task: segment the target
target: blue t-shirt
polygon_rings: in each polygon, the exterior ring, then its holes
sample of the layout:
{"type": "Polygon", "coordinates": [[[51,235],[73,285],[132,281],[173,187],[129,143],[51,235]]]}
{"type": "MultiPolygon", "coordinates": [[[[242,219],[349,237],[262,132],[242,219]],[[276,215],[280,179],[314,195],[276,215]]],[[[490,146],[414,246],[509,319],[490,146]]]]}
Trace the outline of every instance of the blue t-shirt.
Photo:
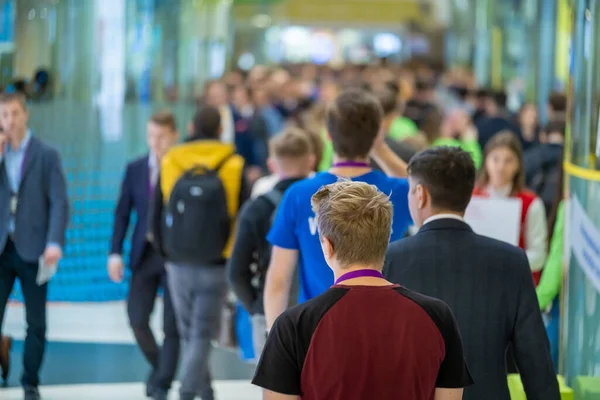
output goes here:
{"type": "MultiPolygon", "coordinates": [[[[338,181],[338,177],[328,172],[321,172],[310,178],[296,183],[287,190],[278,208],[275,219],[267,238],[272,245],[287,249],[299,251],[299,261],[300,281],[299,302],[303,302],[319,295],[327,290],[334,282],[333,273],[326,263],[318,236],[316,220],[311,205],[311,197],[324,185],[331,184],[338,181]]],[[[407,179],[389,177],[379,171],[373,171],[351,179],[355,181],[365,182],[376,186],[382,192],[389,195],[394,208],[392,232],[391,238],[392,242],[403,238],[408,228],[412,223],[408,207],[408,197],[409,185],[407,179]]]]}

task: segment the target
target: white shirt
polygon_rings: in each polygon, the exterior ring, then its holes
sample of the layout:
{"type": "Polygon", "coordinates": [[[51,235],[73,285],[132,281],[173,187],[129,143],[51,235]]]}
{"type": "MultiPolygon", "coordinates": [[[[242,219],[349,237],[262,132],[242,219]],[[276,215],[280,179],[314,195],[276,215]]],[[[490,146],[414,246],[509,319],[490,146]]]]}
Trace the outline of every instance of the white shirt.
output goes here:
{"type": "Polygon", "coordinates": [[[273,189],[280,180],[280,178],[276,173],[271,175],[265,176],[260,178],[254,183],[251,194],[251,198],[256,198],[269,192],[273,189]]]}
{"type": "MultiPolygon", "coordinates": [[[[524,239],[525,245],[525,249],[530,265],[531,271],[537,272],[543,269],[547,255],[547,224],[545,208],[542,200],[538,196],[530,205],[527,213],[525,222],[526,226],[524,239]]],[[[512,190],[512,184],[502,188],[496,189],[490,186],[486,190],[490,197],[495,198],[505,198],[509,197],[512,190]]]]}
{"type": "Polygon", "coordinates": [[[153,187],[155,187],[157,183],[159,172],[159,165],[157,157],[153,154],[151,152],[148,159],[148,163],[149,175],[150,181],[153,187]]]}
{"type": "Polygon", "coordinates": [[[227,105],[220,108],[221,121],[222,127],[222,131],[220,139],[223,143],[229,144],[233,144],[235,141],[235,126],[231,109],[228,105],[227,105]]]}
{"type": "Polygon", "coordinates": [[[458,220],[462,222],[465,222],[464,218],[458,215],[449,213],[440,213],[442,214],[437,214],[430,217],[425,220],[423,224],[424,225],[428,223],[436,220],[445,219],[453,219],[458,220]]]}
{"type": "MultiPolygon", "coordinates": [[[[282,180],[280,176],[276,174],[272,174],[260,178],[255,182],[251,194],[251,198],[253,199],[265,194],[269,192],[274,189],[278,182],[282,180]]],[[[313,177],[315,173],[311,173],[308,177],[309,178],[313,177]]]]}

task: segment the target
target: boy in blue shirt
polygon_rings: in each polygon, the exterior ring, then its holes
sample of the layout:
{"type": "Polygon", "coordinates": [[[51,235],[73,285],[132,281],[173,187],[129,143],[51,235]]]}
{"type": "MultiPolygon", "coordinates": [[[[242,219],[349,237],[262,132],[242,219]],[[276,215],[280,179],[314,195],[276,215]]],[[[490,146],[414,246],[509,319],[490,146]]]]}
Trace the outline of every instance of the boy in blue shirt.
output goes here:
{"type": "Polygon", "coordinates": [[[333,143],[335,154],[333,166],[329,171],[319,173],[312,178],[297,182],[288,189],[279,207],[267,239],[273,246],[264,295],[265,314],[268,328],[272,326],[276,318],[287,308],[291,283],[298,265],[300,276],[299,302],[303,302],[324,293],[333,283],[333,275],[324,258],[317,231],[317,225],[310,200],[320,187],[336,182],[341,178],[365,182],[377,186],[379,190],[389,195],[394,208],[393,228],[391,242],[404,237],[408,227],[412,223],[408,208],[407,198],[409,185],[406,178],[396,178],[406,176],[406,165],[387,145],[384,140],[386,133],[381,128],[382,110],[379,100],[367,91],[351,89],[341,93],[327,111],[326,126],[333,143]],[[390,177],[379,171],[372,170],[369,163],[371,156],[390,177]]]}

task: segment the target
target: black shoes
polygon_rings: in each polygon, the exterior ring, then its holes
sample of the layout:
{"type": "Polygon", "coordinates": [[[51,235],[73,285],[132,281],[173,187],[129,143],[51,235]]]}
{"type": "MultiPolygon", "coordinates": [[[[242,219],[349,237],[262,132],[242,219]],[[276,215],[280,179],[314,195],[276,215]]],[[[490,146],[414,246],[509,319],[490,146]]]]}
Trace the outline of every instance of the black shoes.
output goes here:
{"type": "Polygon", "coordinates": [[[25,387],[24,390],[24,400],[41,400],[41,396],[39,392],[37,387],[25,387]]]}

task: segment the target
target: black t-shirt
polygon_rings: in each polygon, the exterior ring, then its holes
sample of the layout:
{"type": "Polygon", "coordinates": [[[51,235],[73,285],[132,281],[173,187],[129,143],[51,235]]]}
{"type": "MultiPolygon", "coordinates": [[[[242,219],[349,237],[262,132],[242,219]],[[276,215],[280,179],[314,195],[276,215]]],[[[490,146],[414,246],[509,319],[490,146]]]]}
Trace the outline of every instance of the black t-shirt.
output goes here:
{"type": "Polygon", "coordinates": [[[300,396],[304,400],[362,400],[366,399],[389,400],[405,399],[418,400],[433,400],[436,388],[462,388],[473,383],[464,359],[461,338],[453,315],[448,306],[439,300],[415,293],[397,285],[380,287],[336,285],[323,294],[282,314],[272,328],[253,380],[254,384],[277,393],[300,396]]]}

